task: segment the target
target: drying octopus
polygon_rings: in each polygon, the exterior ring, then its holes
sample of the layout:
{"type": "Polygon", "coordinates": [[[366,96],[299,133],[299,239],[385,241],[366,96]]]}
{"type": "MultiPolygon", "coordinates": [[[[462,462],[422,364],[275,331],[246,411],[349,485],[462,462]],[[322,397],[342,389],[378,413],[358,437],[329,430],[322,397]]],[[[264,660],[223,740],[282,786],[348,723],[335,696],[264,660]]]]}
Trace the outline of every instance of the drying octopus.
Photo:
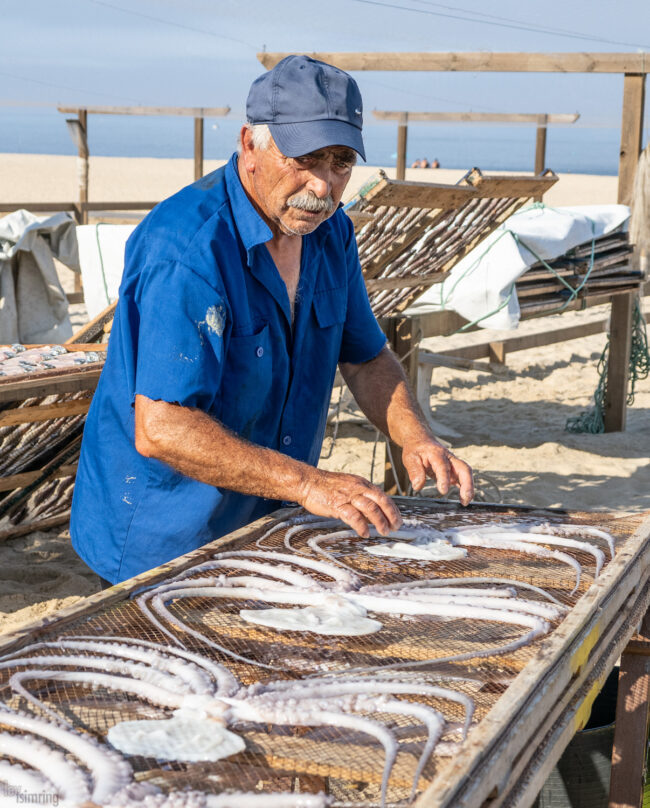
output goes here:
{"type": "Polygon", "coordinates": [[[420,681],[403,681],[390,676],[344,680],[326,676],[302,680],[276,680],[243,687],[226,666],[190,651],[125,637],[100,638],[84,636],[35,643],[0,659],[0,670],[9,670],[8,686],[50,720],[38,718],[0,707],[0,724],[41,738],[40,742],[33,738],[0,733],[0,754],[28,764],[30,769],[0,761],[0,779],[11,785],[59,794],[66,805],[76,805],[90,800],[98,805],[153,808],[227,808],[321,808],[329,803],[323,795],[204,795],[198,792],[177,792],[166,796],[146,784],[134,783],[131,767],[118,752],[186,762],[215,761],[244,750],[246,741],[227,727],[250,723],[308,727],[332,726],[369,736],[383,746],[385,759],[381,787],[381,800],[384,805],[390,776],[400,747],[392,730],[370,715],[378,713],[403,716],[422,725],[426,736],[413,776],[412,797],[415,793],[422,771],[444,733],[467,735],[474,709],[473,699],[461,691],[420,681]],[[122,721],[110,729],[107,737],[113,750],[74,730],[58,712],[30,692],[25,683],[37,681],[70,683],[127,694],[171,712],[171,718],[122,721]],[[462,707],[466,718],[461,726],[448,723],[440,711],[420,702],[397,698],[400,694],[453,702],[462,707]],[[85,762],[87,773],[42,742],[45,738],[85,762]]]}
{"type": "Polygon", "coordinates": [[[430,578],[391,584],[363,584],[362,576],[320,545],[354,537],[367,552],[436,561],[466,555],[468,546],[518,551],[534,557],[558,561],[570,567],[575,576],[574,594],[579,586],[582,567],[577,559],[564,550],[571,549],[593,556],[596,578],[605,562],[605,552],[584,536],[606,543],[611,556],[614,552],[614,540],[607,532],[582,525],[502,524],[438,530],[418,520],[406,519],[402,528],[383,538],[372,528],[370,538],[380,540],[380,544],[368,545],[341,522],[303,514],[276,525],[257,540],[258,549],[224,551],[170,581],[138,595],[136,601],[149,620],[174,643],[183,646],[173,629],[189,635],[232,658],[278,671],[273,665],[245,658],[208,637],[173,614],[168,604],[187,598],[219,598],[261,601],[282,608],[246,609],[239,611],[244,620],[273,628],[301,630],[335,635],[371,633],[381,629],[382,623],[367,616],[389,614],[504,623],[525,628],[523,635],[502,645],[434,659],[395,663],[394,667],[403,668],[463,660],[512,652],[549,632],[552,623],[562,616],[567,608],[547,591],[518,580],[486,577],[430,578]],[[285,529],[284,542],[287,552],[265,549],[264,542],[280,529],[285,529]],[[294,547],[290,540],[306,529],[320,531],[307,540],[310,555],[294,547]],[[534,594],[536,599],[521,596],[522,592],[534,594]]]}

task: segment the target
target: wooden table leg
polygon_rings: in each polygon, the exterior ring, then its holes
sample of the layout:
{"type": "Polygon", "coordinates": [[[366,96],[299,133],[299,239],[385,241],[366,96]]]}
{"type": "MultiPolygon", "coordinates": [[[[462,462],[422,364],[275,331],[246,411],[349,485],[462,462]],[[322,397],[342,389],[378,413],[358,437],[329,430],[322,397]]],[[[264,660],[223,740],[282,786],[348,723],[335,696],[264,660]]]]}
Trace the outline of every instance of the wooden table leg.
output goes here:
{"type": "Polygon", "coordinates": [[[645,766],[650,694],[650,612],[644,619],[641,632],[632,639],[622,654],[616,712],[616,719],[610,783],[609,808],[641,808],[643,797],[643,779],[645,766]]]}
{"type": "Polygon", "coordinates": [[[634,304],[636,297],[636,292],[614,296],[611,306],[610,337],[607,389],[604,414],[605,432],[625,431],[626,419],[626,403],[628,388],[630,354],[634,304]]]}

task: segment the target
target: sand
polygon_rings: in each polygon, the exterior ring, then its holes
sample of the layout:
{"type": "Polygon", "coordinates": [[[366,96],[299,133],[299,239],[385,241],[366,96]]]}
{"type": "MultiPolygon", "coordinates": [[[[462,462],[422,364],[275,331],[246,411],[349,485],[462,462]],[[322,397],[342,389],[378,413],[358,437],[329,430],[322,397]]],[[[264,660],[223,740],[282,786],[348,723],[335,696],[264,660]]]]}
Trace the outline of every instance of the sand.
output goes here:
{"type": "MultiPolygon", "coordinates": [[[[597,362],[606,340],[605,333],[561,344],[510,354],[504,374],[436,368],[432,378],[431,405],[434,417],[460,436],[449,439],[454,452],[472,464],[477,474],[477,499],[582,510],[630,512],[650,509],[650,379],[640,382],[634,404],[629,408],[626,432],[601,435],[574,435],[565,431],[566,418],[587,408],[598,381],[597,362]]],[[[11,631],[99,589],[97,577],[74,555],[67,531],[57,529],[8,541],[0,546],[0,631],[11,631]]],[[[124,158],[92,158],[91,199],[158,199],[191,180],[192,164],[190,160],[132,160],[124,158]]],[[[0,185],[0,201],[74,199],[75,158],[23,155],[0,155],[0,175],[11,180],[0,185]]],[[[353,407],[345,408],[332,449],[331,428],[325,443],[321,467],[369,476],[376,431],[360,422],[353,407]]],[[[564,175],[545,201],[557,205],[616,202],[616,178],[564,175]]],[[[566,314],[524,324],[517,333],[568,325],[593,317],[607,318],[607,309],[566,314]]],[[[503,332],[484,332],[427,341],[426,345],[436,352],[470,342],[503,338],[503,332]]],[[[463,172],[416,170],[408,177],[448,182],[457,180],[463,172]]],[[[375,461],[375,482],[383,476],[383,446],[378,443],[375,461]]],[[[359,167],[350,187],[356,189],[374,169],[359,167]]],[[[74,313],[77,324],[83,317],[83,308],[74,313]]],[[[424,494],[435,495],[434,485],[428,485],[424,494]]],[[[70,281],[69,273],[63,274],[66,287],[70,281]]]]}

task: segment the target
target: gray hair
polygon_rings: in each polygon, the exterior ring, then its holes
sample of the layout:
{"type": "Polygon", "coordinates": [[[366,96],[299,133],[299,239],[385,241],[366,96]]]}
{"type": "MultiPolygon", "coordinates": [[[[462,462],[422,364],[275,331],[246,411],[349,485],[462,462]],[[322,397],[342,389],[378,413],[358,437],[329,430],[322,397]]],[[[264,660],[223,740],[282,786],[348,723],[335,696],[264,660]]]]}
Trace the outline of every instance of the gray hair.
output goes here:
{"type": "MultiPolygon", "coordinates": [[[[251,132],[253,145],[256,150],[266,150],[270,145],[273,139],[268,125],[264,124],[254,124],[246,123],[245,127],[251,132]]],[[[240,154],[242,150],[241,133],[238,140],[238,151],[240,154]]]]}

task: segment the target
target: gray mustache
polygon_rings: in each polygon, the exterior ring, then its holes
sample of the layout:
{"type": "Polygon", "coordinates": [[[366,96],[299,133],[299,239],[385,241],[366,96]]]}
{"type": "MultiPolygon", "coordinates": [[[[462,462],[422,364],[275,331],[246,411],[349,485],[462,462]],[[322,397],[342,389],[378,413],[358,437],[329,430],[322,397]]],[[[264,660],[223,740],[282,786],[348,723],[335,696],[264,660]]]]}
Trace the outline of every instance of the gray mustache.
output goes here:
{"type": "Polygon", "coordinates": [[[322,212],[331,213],[334,208],[334,203],[332,197],[328,196],[324,198],[319,198],[312,192],[296,193],[287,200],[287,206],[310,212],[322,212]]]}

